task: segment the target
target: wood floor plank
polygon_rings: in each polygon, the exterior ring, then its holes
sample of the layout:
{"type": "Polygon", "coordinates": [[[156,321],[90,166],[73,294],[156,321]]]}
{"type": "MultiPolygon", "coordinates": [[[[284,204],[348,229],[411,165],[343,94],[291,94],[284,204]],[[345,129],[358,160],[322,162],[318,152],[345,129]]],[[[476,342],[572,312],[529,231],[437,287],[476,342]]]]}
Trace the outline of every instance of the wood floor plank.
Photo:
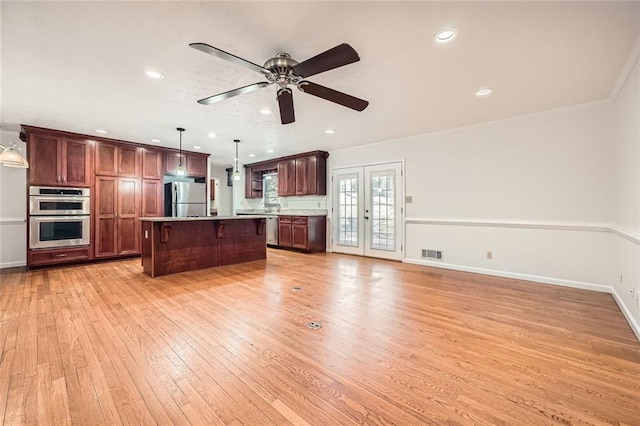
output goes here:
{"type": "Polygon", "coordinates": [[[640,345],[609,294],[372,259],[323,253],[313,255],[269,249],[267,260],[166,276],[152,279],[141,273],[139,259],[29,271],[0,272],[0,424],[218,424],[223,425],[444,424],[538,425],[543,424],[640,424],[640,345]],[[320,331],[306,328],[310,320],[324,323],[320,331]]]}

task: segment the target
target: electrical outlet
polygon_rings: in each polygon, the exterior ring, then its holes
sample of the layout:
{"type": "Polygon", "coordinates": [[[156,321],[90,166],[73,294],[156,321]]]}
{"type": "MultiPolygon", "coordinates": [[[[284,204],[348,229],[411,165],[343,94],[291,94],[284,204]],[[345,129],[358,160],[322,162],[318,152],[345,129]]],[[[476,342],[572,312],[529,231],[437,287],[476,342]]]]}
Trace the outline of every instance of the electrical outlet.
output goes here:
{"type": "Polygon", "coordinates": [[[321,202],[318,202],[317,205],[318,208],[322,207],[321,206],[321,202]]]}
{"type": "Polygon", "coordinates": [[[493,258],[493,253],[491,251],[487,251],[486,254],[486,259],[488,260],[492,260],[493,258]]]}
{"type": "Polygon", "coordinates": [[[412,200],[413,202],[412,196],[406,196],[405,199],[405,203],[412,203],[412,200]]]}

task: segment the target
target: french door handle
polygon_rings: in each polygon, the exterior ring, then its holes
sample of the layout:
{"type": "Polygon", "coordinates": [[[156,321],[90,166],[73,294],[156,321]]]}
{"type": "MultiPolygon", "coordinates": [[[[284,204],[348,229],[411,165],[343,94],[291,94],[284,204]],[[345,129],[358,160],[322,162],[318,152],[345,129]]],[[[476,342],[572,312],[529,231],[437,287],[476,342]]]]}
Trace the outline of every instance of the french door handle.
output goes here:
{"type": "Polygon", "coordinates": [[[366,220],[369,220],[369,216],[364,216],[365,221],[366,220]]]}

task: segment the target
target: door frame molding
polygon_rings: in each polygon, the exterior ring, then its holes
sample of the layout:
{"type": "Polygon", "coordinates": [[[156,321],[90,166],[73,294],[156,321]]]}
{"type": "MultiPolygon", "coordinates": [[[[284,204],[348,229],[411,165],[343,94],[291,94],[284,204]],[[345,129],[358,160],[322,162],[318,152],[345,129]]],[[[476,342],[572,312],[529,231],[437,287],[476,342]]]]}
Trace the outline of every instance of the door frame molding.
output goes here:
{"type": "Polygon", "coordinates": [[[401,174],[400,178],[401,186],[401,192],[400,197],[402,202],[400,206],[402,210],[400,215],[401,231],[400,235],[401,241],[398,243],[402,246],[401,255],[401,262],[405,263],[406,255],[404,248],[404,243],[406,240],[406,225],[405,221],[406,215],[405,189],[406,185],[406,160],[404,156],[400,159],[391,159],[383,161],[378,161],[366,163],[347,164],[335,167],[331,167],[327,177],[328,181],[327,189],[328,207],[327,252],[333,253],[334,223],[334,191],[333,180],[334,172],[344,169],[372,166],[376,166],[394,163],[401,163],[401,174]]]}

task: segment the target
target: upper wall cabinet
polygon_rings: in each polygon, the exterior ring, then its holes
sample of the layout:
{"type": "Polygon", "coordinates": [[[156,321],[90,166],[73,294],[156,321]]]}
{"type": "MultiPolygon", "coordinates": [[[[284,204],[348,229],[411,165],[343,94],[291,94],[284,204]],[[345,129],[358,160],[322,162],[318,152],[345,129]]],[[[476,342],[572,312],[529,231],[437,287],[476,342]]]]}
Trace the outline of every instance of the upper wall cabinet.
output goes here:
{"type": "MultiPolygon", "coordinates": [[[[207,175],[207,156],[202,154],[188,153],[182,152],[182,162],[186,169],[186,176],[203,177],[207,175]]],[[[180,162],[180,154],[176,152],[167,152],[165,155],[165,173],[175,175],[177,167],[180,162]]]]}
{"type": "Polygon", "coordinates": [[[28,185],[89,187],[91,183],[92,169],[92,155],[93,143],[86,140],[66,138],[61,136],[33,133],[29,133],[27,138],[29,162],[28,177],[28,185]]]}
{"type": "Polygon", "coordinates": [[[138,177],[140,168],[140,148],[128,145],[121,145],[99,141],[96,143],[95,156],[95,174],[103,176],[138,177]]]}
{"type": "Polygon", "coordinates": [[[163,174],[163,152],[147,148],[142,148],[142,179],[158,179],[162,178],[163,174]]]}
{"type": "Polygon", "coordinates": [[[278,161],[278,196],[292,196],[296,195],[296,159],[294,158],[278,161]]]}
{"type": "Polygon", "coordinates": [[[277,171],[278,177],[278,196],[326,195],[326,160],[329,154],[323,151],[313,151],[307,153],[283,157],[263,162],[245,165],[245,198],[262,198],[262,176],[267,171],[277,171]]]}

